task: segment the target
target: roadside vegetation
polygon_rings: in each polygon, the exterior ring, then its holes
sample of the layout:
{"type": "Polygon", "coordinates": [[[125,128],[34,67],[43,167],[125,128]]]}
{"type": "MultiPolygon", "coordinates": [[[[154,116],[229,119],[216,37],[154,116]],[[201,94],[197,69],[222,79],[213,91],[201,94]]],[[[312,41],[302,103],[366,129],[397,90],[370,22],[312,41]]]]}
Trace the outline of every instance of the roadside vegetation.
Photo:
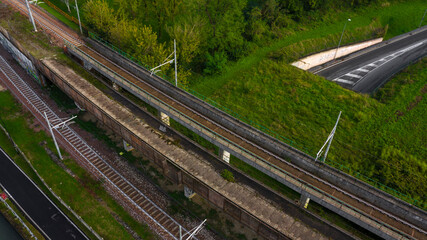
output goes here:
{"type": "MultiPolygon", "coordinates": [[[[0,201],[0,217],[4,216],[4,217],[13,227],[16,230],[23,239],[31,239],[31,233],[34,234],[37,239],[44,240],[45,239],[42,234],[27,219],[22,211],[19,210],[19,208],[13,203],[10,198],[8,198],[5,201],[6,204],[0,201]],[[14,213],[18,215],[20,219],[22,220],[26,227],[22,223],[18,218],[15,217],[14,213]],[[27,229],[26,227],[28,227],[28,229],[30,229],[31,233],[27,229]],[[13,212],[8,207],[12,208],[13,212]],[[5,205],[7,204],[8,206],[5,205]]],[[[5,190],[0,187],[0,193],[2,193],[5,190]]],[[[3,133],[3,131],[0,130],[1,133],[3,133]]]]}
{"type": "MultiPolygon", "coordinates": [[[[7,129],[11,136],[25,154],[37,171],[44,179],[52,190],[88,223],[98,234],[107,239],[133,239],[132,235],[119,222],[124,222],[140,236],[145,239],[155,239],[155,236],[151,232],[146,225],[141,224],[136,221],[119,205],[109,196],[103,188],[101,182],[96,181],[68,156],[66,156],[62,164],[58,164],[53,160],[45,149],[44,141],[52,152],[56,151],[52,141],[41,129],[40,124],[34,123],[34,119],[28,112],[24,112],[21,107],[13,98],[9,92],[0,92],[0,110],[1,124],[7,129]]],[[[0,144],[5,151],[10,155],[21,168],[25,172],[38,184],[41,189],[46,190],[43,184],[24,159],[16,153],[11,143],[2,131],[0,134],[0,144]]],[[[48,191],[44,191],[64,212],[68,212],[48,191]]],[[[70,214],[67,215],[78,225],[81,223],[70,214]]],[[[87,230],[87,234],[91,235],[87,230]]]]}
{"type": "MultiPolygon", "coordinates": [[[[335,47],[347,18],[353,19],[347,26],[343,39],[344,44],[380,37],[389,38],[416,29],[425,9],[425,2],[420,0],[402,1],[300,1],[286,0],[250,1],[220,1],[186,0],[176,1],[158,0],[148,3],[143,1],[97,0],[80,0],[82,19],[96,34],[120,48],[145,65],[154,66],[162,62],[172,51],[172,40],[177,38],[180,85],[190,92],[211,102],[244,121],[313,156],[322,145],[333,125],[340,110],[343,114],[328,158],[327,163],[404,199],[426,209],[426,155],[423,120],[426,116],[423,97],[424,92],[426,60],[421,61],[401,74],[373,96],[367,96],[353,93],[323,79],[290,66],[291,62],[306,55],[335,47]],[[408,198],[399,193],[407,194],[408,198]]],[[[66,12],[66,5],[60,0],[51,0],[66,12]]],[[[170,73],[172,69],[167,65],[161,72],[170,73]]],[[[70,14],[76,16],[75,10],[71,10],[70,14]]]]}

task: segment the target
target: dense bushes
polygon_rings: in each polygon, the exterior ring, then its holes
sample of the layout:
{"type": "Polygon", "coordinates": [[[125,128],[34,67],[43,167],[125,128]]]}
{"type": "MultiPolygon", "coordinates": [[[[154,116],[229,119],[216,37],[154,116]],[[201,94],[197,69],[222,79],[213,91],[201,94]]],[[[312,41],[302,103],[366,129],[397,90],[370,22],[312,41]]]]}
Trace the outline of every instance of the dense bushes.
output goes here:
{"type": "MultiPolygon", "coordinates": [[[[84,9],[87,22],[105,37],[143,62],[153,66],[161,63],[172,51],[172,39],[176,39],[178,44],[179,80],[183,82],[192,70],[207,75],[218,75],[226,70],[226,80],[216,76],[198,79],[198,85],[208,86],[209,92],[201,91],[248,120],[249,124],[260,123],[286,137],[280,139],[290,144],[301,143],[297,148],[312,154],[316,152],[326,139],[339,111],[344,111],[328,158],[350,174],[362,173],[421,201],[426,202],[426,167],[423,162],[426,157],[422,133],[427,130],[421,126],[426,113],[421,106],[425,106],[425,102],[419,96],[419,92],[411,92],[411,88],[419,90],[425,75],[425,61],[417,65],[423,68],[411,72],[415,79],[401,77],[386,86],[376,96],[379,101],[344,90],[335,84],[292,67],[288,63],[311,53],[336,46],[343,26],[335,24],[333,29],[322,25],[309,31],[303,30],[319,25],[323,21],[337,20],[336,12],[344,8],[352,8],[374,2],[365,0],[344,1],[334,0],[260,0],[254,1],[240,0],[236,1],[216,0],[154,0],[150,2],[138,0],[116,0],[110,6],[103,0],[89,0],[84,9]],[[230,63],[258,48],[265,50],[244,59],[241,67],[230,73],[230,63]],[[420,100],[420,105],[409,102],[408,95],[420,100]],[[416,181],[417,176],[421,177],[416,184],[398,182],[408,179],[416,181]],[[269,49],[269,44],[281,43],[269,49]],[[213,85],[210,80],[219,83],[213,85]],[[408,106],[415,106],[408,111],[408,106]]],[[[388,17],[372,15],[367,20],[344,34],[343,44],[385,35],[388,17]]],[[[170,66],[166,66],[161,72],[171,71],[170,66]]],[[[405,23],[405,31],[411,25],[405,23]]],[[[272,131],[267,133],[277,136],[272,131]]]]}
{"type": "MultiPolygon", "coordinates": [[[[157,66],[172,52],[173,44],[173,39],[177,39],[178,49],[179,74],[181,80],[185,82],[187,76],[193,71],[210,75],[221,72],[227,61],[235,61],[251,52],[258,45],[264,45],[276,39],[285,37],[301,29],[304,25],[313,24],[311,20],[315,19],[319,12],[330,12],[331,5],[335,9],[352,7],[367,4],[372,1],[354,1],[350,2],[331,0],[232,0],[155,0],[150,2],[138,0],[119,0],[113,1],[109,4],[106,0],[87,0],[83,8],[86,22],[91,27],[114,44],[133,55],[142,62],[151,66],[157,66]]],[[[380,25],[374,25],[359,30],[347,38],[354,41],[375,36],[381,35],[380,25]]],[[[313,50],[317,51],[324,47],[331,47],[337,40],[335,36],[324,45],[317,45],[313,50]]],[[[170,66],[166,66],[161,70],[166,73],[172,73],[170,66]]],[[[319,18],[315,21],[324,21],[319,18]]]]}

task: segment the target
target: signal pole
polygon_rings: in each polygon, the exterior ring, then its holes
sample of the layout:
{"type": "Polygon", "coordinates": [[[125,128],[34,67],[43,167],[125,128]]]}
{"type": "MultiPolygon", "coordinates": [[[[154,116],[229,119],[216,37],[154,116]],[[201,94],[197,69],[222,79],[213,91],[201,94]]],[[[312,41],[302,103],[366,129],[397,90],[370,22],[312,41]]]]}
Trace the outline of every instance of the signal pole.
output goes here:
{"type": "Polygon", "coordinates": [[[319,159],[323,162],[325,162],[326,159],[328,154],[329,149],[335,133],[341,114],[341,110],[340,112],[335,125],[327,139],[322,147],[317,154],[315,161],[317,161],[319,157],[323,152],[323,148],[328,144],[325,152],[323,160],[321,159],[319,159]]]}

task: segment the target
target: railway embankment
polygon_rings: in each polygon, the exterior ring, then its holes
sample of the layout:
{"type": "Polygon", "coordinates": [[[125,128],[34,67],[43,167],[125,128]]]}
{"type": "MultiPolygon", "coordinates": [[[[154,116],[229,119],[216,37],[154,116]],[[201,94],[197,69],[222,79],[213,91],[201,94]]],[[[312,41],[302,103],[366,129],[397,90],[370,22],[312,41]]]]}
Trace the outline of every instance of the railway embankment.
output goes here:
{"type": "MultiPolygon", "coordinates": [[[[313,239],[325,239],[326,237],[319,233],[319,229],[315,230],[294,217],[287,214],[283,207],[260,196],[258,191],[249,187],[245,184],[227,182],[220,175],[219,168],[214,166],[203,159],[204,157],[195,153],[189,153],[180,147],[164,140],[160,132],[136,117],[128,110],[121,105],[111,100],[100,91],[68,68],[57,61],[52,59],[39,60],[26,51],[17,41],[12,40],[20,52],[30,60],[34,67],[32,73],[43,85],[47,79],[52,81],[68,95],[112,129],[158,165],[162,169],[165,176],[181,186],[186,185],[200,195],[249,227],[262,236],[269,239],[285,239],[289,237],[295,239],[309,237],[313,239]]],[[[327,232],[334,231],[331,226],[319,226],[327,232]]],[[[339,234],[339,231],[335,230],[335,234],[339,234]]],[[[12,39],[9,35],[5,34],[8,38],[12,39]]],[[[286,206],[290,207],[289,202],[286,206]]],[[[298,207],[293,206],[294,210],[298,207]]],[[[3,28],[2,32],[6,32],[3,28]]]]}

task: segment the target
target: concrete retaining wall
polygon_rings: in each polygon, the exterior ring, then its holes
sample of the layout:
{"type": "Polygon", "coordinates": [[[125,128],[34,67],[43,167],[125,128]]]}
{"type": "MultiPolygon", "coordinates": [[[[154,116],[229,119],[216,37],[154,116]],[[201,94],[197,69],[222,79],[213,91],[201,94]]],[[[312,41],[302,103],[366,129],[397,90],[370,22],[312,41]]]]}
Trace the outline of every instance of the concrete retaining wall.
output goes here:
{"type": "Polygon", "coordinates": [[[116,63],[135,75],[143,79],[149,83],[167,94],[224,126],[275,154],[283,158],[288,159],[294,164],[343,189],[356,195],[366,201],[374,205],[384,209],[423,229],[427,229],[427,216],[426,212],[376,188],[325,164],[315,163],[312,157],[260,131],[206,103],[156,76],[150,76],[150,73],[123,57],[119,54],[105,47],[101,44],[91,39],[87,39],[94,49],[100,52],[116,63]]]}
{"type": "Polygon", "coordinates": [[[39,84],[43,85],[45,84],[44,79],[41,78],[37,69],[32,62],[36,62],[36,59],[30,54],[12,37],[9,34],[4,28],[0,27],[0,43],[14,58],[24,69],[26,69],[29,74],[34,77],[34,78],[39,84]]]}
{"type": "Polygon", "coordinates": [[[339,58],[360,50],[369,47],[378,43],[382,42],[383,38],[378,38],[376,39],[370,40],[363,42],[341,47],[337,50],[336,48],[315,54],[308,56],[297,61],[290,64],[301,69],[307,70],[313,67],[321,65],[325,63],[333,60],[336,52],[336,58],[339,58]]]}
{"type": "Polygon", "coordinates": [[[49,69],[46,65],[42,64],[40,71],[46,76],[65,93],[71,98],[75,100],[80,106],[93,114],[108,127],[113,130],[116,134],[122,136],[124,140],[132,145],[136,149],[143,153],[146,157],[154,162],[163,171],[163,175],[176,184],[184,184],[191,188],[198,194],[209,201],[222,210],[246,225],[259,234],[267,239],[289,239],[281,233],[266,225],[255,216],[242,209],[227,198],[194,177],[188,172],[181,168],[172,161],[138,137],[130,130],[125,127],[115,120],[87,98],[75,89],[65,80],[60,77],[54,72],[49,69]]]}

